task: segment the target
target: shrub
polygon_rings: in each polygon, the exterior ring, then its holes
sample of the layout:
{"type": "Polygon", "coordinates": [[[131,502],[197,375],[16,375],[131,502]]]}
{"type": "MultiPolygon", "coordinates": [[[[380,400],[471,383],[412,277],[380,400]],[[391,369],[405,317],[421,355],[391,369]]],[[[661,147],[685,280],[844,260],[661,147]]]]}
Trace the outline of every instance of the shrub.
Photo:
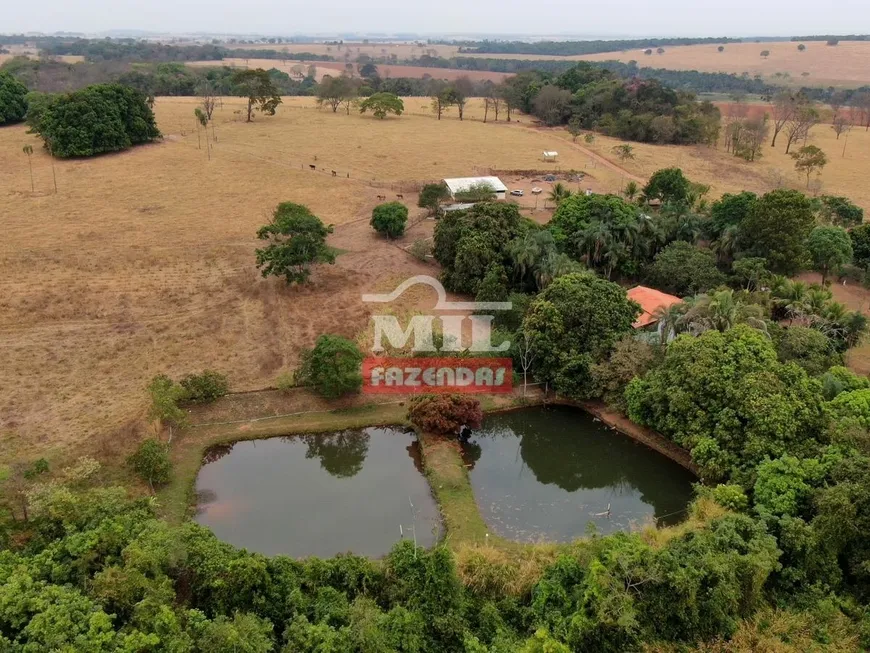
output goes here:
{"type": "Polygon", "coordinates": [[[19,81],[9,73],[0,71],[0,125],[13,124],[24,120],[27,112],[27,107],[26,96],[28,92],[26,86],[19,81]]]}
{"type": "Polygon", "coordinates": [[[419,260],[426,261],[432,252],[432,243],[424,239],[420,239],[415,241],[407,250],[410,254],[419,260]]]}
{"type": "Polygon", "coordinates": [[[358,391],[362,384],[361,366],[363,355],[355,343],[340,336],[327,334],[319,337],[314,348],[303,353],[301,365],[296,376],[299,384],[312,386],[317,393],[324,397],[332,399],[358,391]]]}
{"type": "Polygon", "coordinates": [[[169,424],[182,425],[186,422],[186,414],[178,405],[184,398],[185,390],[166,375],[158,375],[153,378],[148,387],[148,391],[152,400],[151,416],[169,424]]]}
{"type": "Polygon", "coordinates": [[[275,382],[277,389],[286,393],[296,387],[296,381],[293,372],[284,372],[278,376],[275,382]]]}
{"type": "Polygon", "coordinates": [[[155,484],[160,485],[169,482],[172,467],[169,455],[169,447],[155,439],[146,439],[139,447],[135,453],[128,457],[127,462],[132,469],[137,474],[153,488],[155,484]]]}
{"type": "Polygon", "coordinates": [[[188,375],[181,380],[180,384],[184,391],[182,400],[187,403],[198,404],[210,403],[227,394],[228,390],[228,381],[226,376],[213,370],[206,370],[200,374],[188,375]]]}
{"type": "Polygon", "coordinates": [[[748,497],[739,485],[729,484],[719,484],[710,491],[711,497],[722,506],[730,510],[741,512],[746,510],[748,506],[748,497]]]}
{"type": "Polygon", "coordinates": [[[428,184],[424,185],[420,192],[418,203],[418,207],[428,209],[431,214],[435,214],[439,211],[440,202],[446,200],[450,197],[449,192],[444,182],[428,184]]]}
{"type": "Polygon", "coordinates": [[[88,87],[59,97],[48,106],[40,122],[40,134],[49,146],[53,155],[63,158],[92,156],[102,153],[124,150],[134,145],[146,143],[154,140],[160,136],[153,113],[147,104],[145,96],[132,88],[118,84],[101,84],[88,87]]]}
{"type": "Polygon", "coordinates": [[[375,207],[372,214],[372,218],[370,224],[378,233],[391,239],[399,238],[404,234],[408,217],[408,208],[400,202],[389,202],[375,207]]]}
{"type": "Polygon", "coordinates": [[[448,435],[457,434],[461,426],[465,425],[471,428],[479,428],[483,417],[480,401],[470,396],[455,394],[444,394],[442,395],[426,395],[415,397],[409,402],[408,419],[416,426],[425,432],[448,435]]]}

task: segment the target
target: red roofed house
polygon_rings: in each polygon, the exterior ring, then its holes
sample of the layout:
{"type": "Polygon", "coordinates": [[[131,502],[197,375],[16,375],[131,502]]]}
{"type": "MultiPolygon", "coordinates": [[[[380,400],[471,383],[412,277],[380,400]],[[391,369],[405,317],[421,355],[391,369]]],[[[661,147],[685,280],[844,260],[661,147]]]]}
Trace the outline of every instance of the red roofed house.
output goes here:
{"type": "Polygon", "coordinates": [[[683,302],[680,298],[654,289],[642,286],[637,286],[627,291],[627,297],[637,303],[641,306],[642,312],[632,326],[636,329],[646,329],[659,321],[656,315],[657,311],[661,308],[666,308],[674,304],[683,302]]]}

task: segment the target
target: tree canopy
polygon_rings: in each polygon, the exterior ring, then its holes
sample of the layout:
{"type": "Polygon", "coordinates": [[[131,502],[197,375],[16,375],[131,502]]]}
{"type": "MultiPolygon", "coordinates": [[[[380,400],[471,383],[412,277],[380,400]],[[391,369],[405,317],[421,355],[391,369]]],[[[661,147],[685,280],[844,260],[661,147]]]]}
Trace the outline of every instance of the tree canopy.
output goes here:
{"type": "Polygon", "coordinates": [[[28,91],[27,87],[21,82],[6,71],[0,71],[0,126],[20,122],[24,120],[27,113],[27,103],[26,98],[28,91]]]}
{"type": "Polygon", "coordinates": [[[391,239],[395,239],[400,237],[404,234],[408,216],[408,208],[400,202],[389,202],[375,207],[372,214],[371,225],[377,232],[391,239]]]}
{"type": "Polygon", "coordinates": [[[311,272],[310,265],[320,263],[334,264],[335,254],[326,244],[326,238],[333,230],[332,226],[325,226],[319,218],[313,215],[307,207],[290,202],[285,202],[278,205],[273,215],[272,221],[258,230],[257,238],[268,242],[264,248],[256,250],[256,261],[264,277],[270,275],[284,277],[287,283],[302,283],[308,280],[311,272]]]}
{"type": "Polygon", "coordinates": [[[739,237],[742,249],[754,255],[767,259],[771,270],[778,273],[791,274],[807,264],[808,256],[805,243],[815,225],[815,218],[812,208],[812,202],[800,192],[786,189],[780,189],[769,192],[757,200],[739,226],[739,237]]]}
{"type": "Polygon", "coordinates": [[[853,255],[852,242],[848,232],[841,227],[831,226],[820,226],[813,229],[808,238],[806,243],[814,268],[822,274],[822,283],[826,281],[829,274],[852,261],[853,255]]]}
{"type": "Polygon", "coordinates": [[[399,97],[391,93],[382,92],[373,94],[360,103],[360,113],[365,113],[370,110],[374,116],[379,119],[384,119],[390,113],[400,117],[404,110],[404,103],[399,97]]]}
{"type": "Polygon", "coordinates": [[[632,324],[640,313],[640,306],[627,299],[625,290],[617,284],[604,280],[590,272],[577,272],[558,277],[532,302],[523,324],[523,331],[528,334],[537,355],[536,377],[551,383],[560,394],[580,399],[588,395],[592,387],[591,366],[609,354],[613,345],[624,335],[632,331],[632,324]]]}
{"type": "Polygon", "coordinates": [[[277,106],[283,102],[269,73],[262,68],[257,69],[247,69],[236,72],[233,76],[232,81],[238,93],[248,99],[246,115],[247,122],[253,121],[253,111],[257,110],[266,115],[275,115],[277,106]]]}
{"type": "Polygon", "coordinates": [[[160,136],[153,113],[142,94],[131,88],[118,84],[102,84],[88,87],[65,95],[56,96],[44,106],[40,117],[35,127],[53,155],[61,158],[94,156],[98,154],[123,150],[135,145],[151,142],[160,136]]]}
{"type": "Polygon", "coordinates": [[[314,348],[303,353],[301,364],[295,378],[300,384],[312,386],[318,394],[327,398],[334,399],[351,393],[358,392],[362,384],[361,366],[363,355],[355,343],[338,335],[321,335],[317,340],[314,348]]]}
{"type": "Polygon", "coordinates": [[[723,284],[726,279],[716,266],[715,258],[710,251],[702,250],[685,241],[677,241],[670,244],[657,254],[648,271],[647,280],[653,286],[664,291],[682,296],[704,292],[723,284]]]}

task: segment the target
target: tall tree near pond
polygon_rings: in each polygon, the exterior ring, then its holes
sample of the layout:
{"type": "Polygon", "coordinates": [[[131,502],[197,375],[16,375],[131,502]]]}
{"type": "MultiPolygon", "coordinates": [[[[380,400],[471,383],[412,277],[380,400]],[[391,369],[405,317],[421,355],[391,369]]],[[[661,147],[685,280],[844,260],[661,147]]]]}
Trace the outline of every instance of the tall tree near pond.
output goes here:
{"type": "Polygon", "coordinates": [[[807,238],[815,225],[815,218],[812,202],[804,195],[798,191],[786,189],[779,189],[768,193],[756,201],[739,227],[739,244],[742,251],[767,259],[771,271],[784,274],[793,274],[807,264],[808,256],[805,244],[807,238]]]}
{"type": "Polygon", "coordinates": [[[328,334],[319,336],[313,349],[303,352],[300,367],[295,377],[301,385],[311,385],[317,393],[328,399],[336,399],[345,395],[358,392],[362,384],[362,378],[360,367],[364,356],[355,343],[341,336],[328,334]]]}
{"type": "Polygon", "coordinates": [[[554,280],[532,303],[523,324],[523,329],[535,343],[538,360],[535,375],[551,383],[558,393],[574,398],[588,397],[592,389],[591,366],[605,357],[615,342],[632,330],[632,324],[640,312],[639,305],[627,299],[624,289],[589,272],[579,272],[565,275],[554,280]]]}
{"type": "Polygon", "coordinates": [[[253,122],[253,111],[257,110],[266,115],[274,115],[277,107],[282,101],[277,89],[271,79],[268,72],[259,67],[258,69],[248,69],[236,72],[232,77],[232,81],[235,87],[247,101],[246,122],[253,122]]]}

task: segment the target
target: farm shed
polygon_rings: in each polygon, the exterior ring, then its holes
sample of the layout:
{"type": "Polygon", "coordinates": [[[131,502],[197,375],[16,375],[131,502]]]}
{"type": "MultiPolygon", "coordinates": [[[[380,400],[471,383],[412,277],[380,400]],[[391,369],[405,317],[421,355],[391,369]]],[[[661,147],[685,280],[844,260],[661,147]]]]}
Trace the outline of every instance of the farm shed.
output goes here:
{"type": "Polygon", "coordinates": [[[498,177],[490,176],[483,177],[451,178],[442,180],[447,187],[452,199],[456,200],[456,195],[470,190],[483,184],[489,185],[495,193],[498,200],[502,200],[506,199],[507,189],[505,185],[498,177]]]}
{"type": "Polygon", "coordinates": [[[544,161],[549,162],[555,162],[558,156],[558,152],[554,151],[544,151],[542,154],[544,161]]]}

